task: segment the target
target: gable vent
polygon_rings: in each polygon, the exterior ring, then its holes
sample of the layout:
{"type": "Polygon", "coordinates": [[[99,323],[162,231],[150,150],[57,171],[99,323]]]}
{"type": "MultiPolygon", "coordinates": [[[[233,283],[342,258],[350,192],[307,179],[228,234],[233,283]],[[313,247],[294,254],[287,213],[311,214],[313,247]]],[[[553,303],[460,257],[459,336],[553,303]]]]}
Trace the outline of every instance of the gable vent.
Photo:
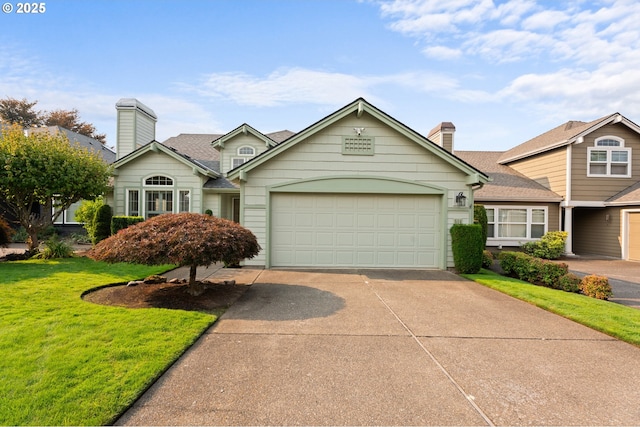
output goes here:
{"type": "Polygon", "coordinates": [[[374,155],[374,137],[365,137],[359,136],[357,137],[343,137],[342,154],[349,155],[374,155]]]}

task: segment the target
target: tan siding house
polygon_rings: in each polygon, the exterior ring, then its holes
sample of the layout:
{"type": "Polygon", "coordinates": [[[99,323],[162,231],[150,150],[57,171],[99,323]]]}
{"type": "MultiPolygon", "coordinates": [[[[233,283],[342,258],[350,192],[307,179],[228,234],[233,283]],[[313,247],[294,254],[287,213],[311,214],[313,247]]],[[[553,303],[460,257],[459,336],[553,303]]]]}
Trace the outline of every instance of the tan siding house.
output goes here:
{"type": "MultiPolygon", "coordinates": [[[[551,192],[548,201],[558,201],[558,228],[569,233],[566,249],[567,254],[596,254],[627,259],[640,238],[640,234],[634,234],[633,220],[640,204],[640,127],[620,114],[616,113],[590,122],[570,121],[498,155],[495,172],[500,171],[508,175],[512,171],[534,181],[551,192]]],[[[477,199],[488,205],[500,201],[505,197],[517,200],[519,193],[499,179],[477,193],[477,199]]],[[[550,213],[547,224],[548,230],[553,230],[555,226],[550,213]]],[[[536,198],[529,195],[525,199],[535,203],[536,198]]],[[[479,163],[469,160],[471,164],[480,167],[479,163]]],[[[553,212],[553,205],[548,205],[549,212],[553,212]]],[[[490,168],[486,172],[493,176],[490,168]]]]}

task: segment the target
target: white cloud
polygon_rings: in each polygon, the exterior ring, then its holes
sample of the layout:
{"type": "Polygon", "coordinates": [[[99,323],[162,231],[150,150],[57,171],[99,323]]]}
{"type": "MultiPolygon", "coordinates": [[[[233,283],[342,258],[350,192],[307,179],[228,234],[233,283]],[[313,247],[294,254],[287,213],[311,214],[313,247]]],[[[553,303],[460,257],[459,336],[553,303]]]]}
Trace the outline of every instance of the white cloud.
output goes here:
{"type": "Polygon", "coordinates": [[[208,75],[202,84],[192,88],[205,96],[230,100],[238,104],[266,107],[294,103],[335,104],[345,103],[362,96],[366,97],[370,95],[366,79],[346,74],[297,68],[278,70],[263,78],[253,76],[246,73],[216,73],[208,75]]]}
{"type": "Polygon", "coordinates": [[[446,46],[429,46],[422,50],[425,55],[431,58],[442,60],[449,60],[459,58],[462,56],[462,51],[459,49],[450,48],[446,46]]]}
{"type": "Polygon", "coordinates": [[[571,18],[565,12],[553,10],[547,10],[532,15],[526,18],[522,23],[522,27],[526,30],[549,30],[561,23],[569,20],[571,18]]]}

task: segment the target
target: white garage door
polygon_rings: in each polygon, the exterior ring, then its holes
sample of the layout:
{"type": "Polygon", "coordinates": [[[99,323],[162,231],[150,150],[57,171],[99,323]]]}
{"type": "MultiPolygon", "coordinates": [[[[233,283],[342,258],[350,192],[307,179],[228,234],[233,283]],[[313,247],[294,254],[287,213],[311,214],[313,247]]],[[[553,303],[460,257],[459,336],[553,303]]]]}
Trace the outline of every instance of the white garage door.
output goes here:
{"type": "Polygon", "coordinates": [[[438,196],[340,194],[316,194],[283,193],[271,195],[271,265],[275,267],[295,266],[350,267],[390,267],[435,268],[439,267],[440,251],[440,200],[438,196]]]}

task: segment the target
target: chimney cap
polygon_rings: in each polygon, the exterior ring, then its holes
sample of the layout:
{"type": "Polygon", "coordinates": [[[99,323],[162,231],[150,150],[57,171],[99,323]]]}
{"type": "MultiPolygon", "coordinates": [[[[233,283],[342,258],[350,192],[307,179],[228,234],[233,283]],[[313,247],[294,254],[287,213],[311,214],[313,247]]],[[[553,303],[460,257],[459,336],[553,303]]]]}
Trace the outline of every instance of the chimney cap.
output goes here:
{"type": "Polygon", "coordinates": [[[157,121],[157,116],[153,110],[149,107],[142,103],[138,100],[134,98],[123,98],[116,102],[116,109],[118,110],[137,109],[143,112],[151,118],[157,121]]]}
{"type": "Polygon", "coordinates": [[[454,124],[451,122],[441,122],[429,132],[428,137],[432,136],[436,133],[446,131],[451,131],[455,132],[456,129],[454,124]]]}

